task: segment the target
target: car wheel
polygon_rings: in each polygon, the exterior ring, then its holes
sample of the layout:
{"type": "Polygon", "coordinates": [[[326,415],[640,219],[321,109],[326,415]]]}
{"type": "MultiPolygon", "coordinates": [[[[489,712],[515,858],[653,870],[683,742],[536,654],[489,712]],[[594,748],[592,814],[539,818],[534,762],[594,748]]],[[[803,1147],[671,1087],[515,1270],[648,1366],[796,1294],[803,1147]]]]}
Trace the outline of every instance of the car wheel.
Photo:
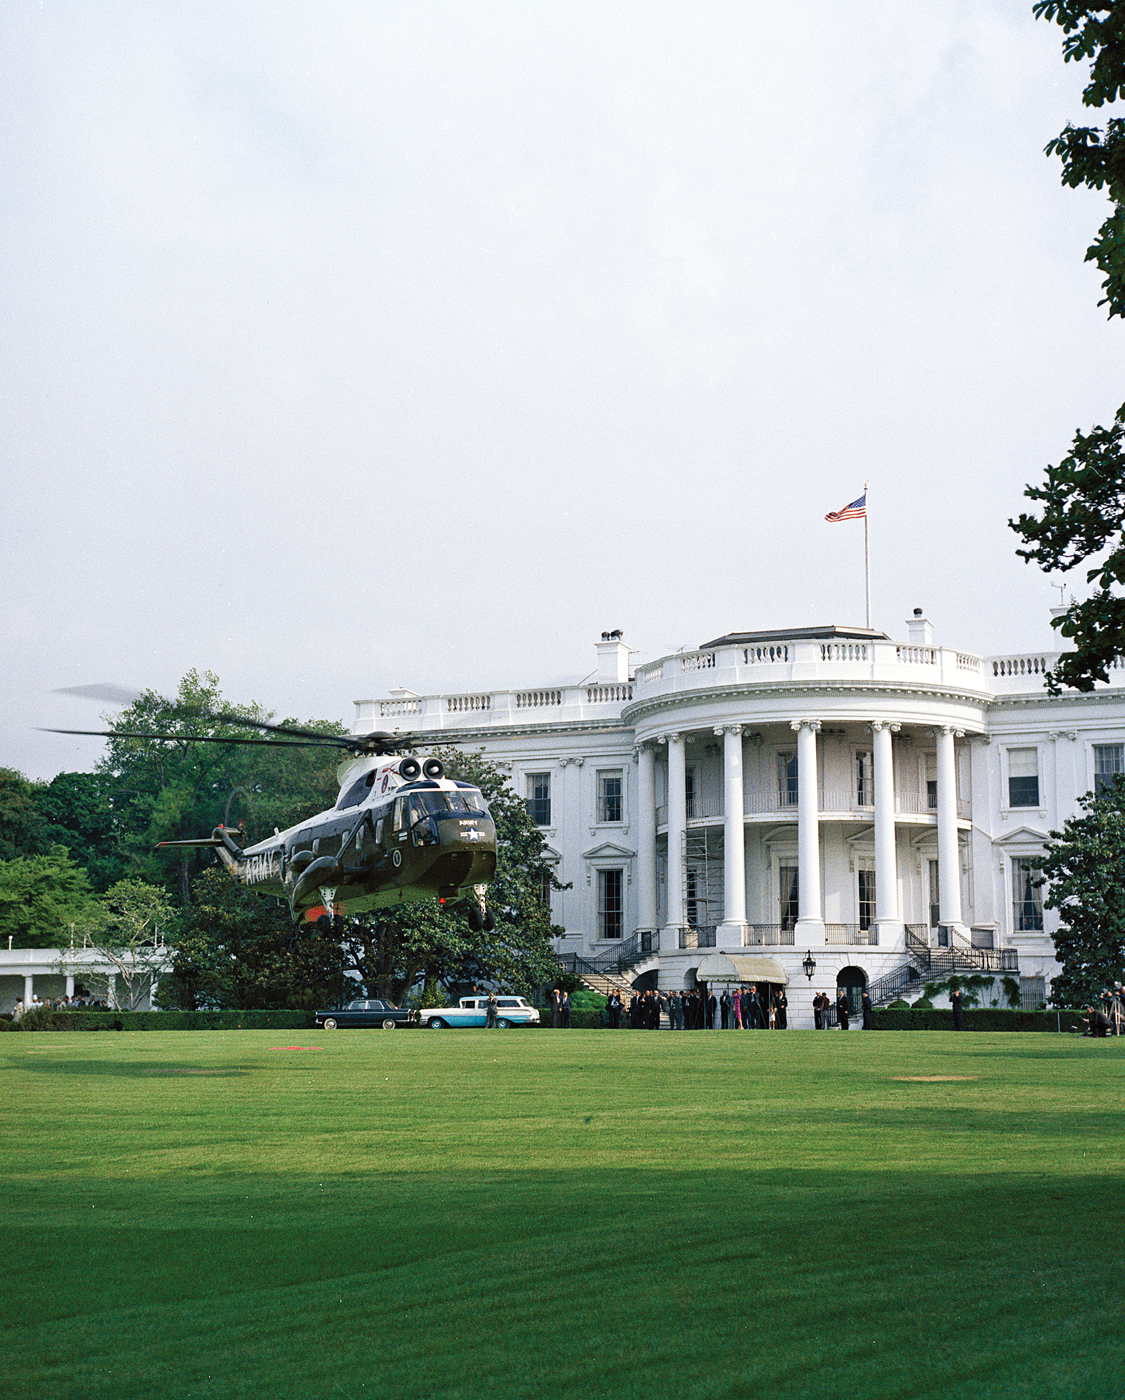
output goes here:
{"type": "Polygon", "coordinates": [[[382,1021],[382,1028],[385,1030],[391,1030],[395,1029],[397,1023],[394,1019],[387,1018],[382,1021]]]}
{"type": "Polygon", "coordinates": [[[512,1025],[511,1021],[505,1018],[499,1018],[496,1023],[498,1028],[506,1029],[512,1025]]]}
{"type": "Polygon", "coordinates": [[[333,1018],[326,1018],[323,1024],[324,1029],[329,1030],[333,1030],[337,1028],[337,1021],[333,1018]]]}
{"type": "Polygon", "coordinates": [[[447,1023],[440,1018],[434,1018],[429,1021],[429,1028],[434,1029],[440,1029],[447,1028],[447,1023]]]}

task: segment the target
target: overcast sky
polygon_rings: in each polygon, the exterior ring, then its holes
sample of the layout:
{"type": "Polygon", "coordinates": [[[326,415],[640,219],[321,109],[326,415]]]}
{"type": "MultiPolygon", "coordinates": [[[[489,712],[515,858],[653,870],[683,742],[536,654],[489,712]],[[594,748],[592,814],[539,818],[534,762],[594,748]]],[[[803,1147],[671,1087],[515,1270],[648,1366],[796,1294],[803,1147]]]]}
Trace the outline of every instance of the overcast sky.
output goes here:
{"type": "Polygon", "coordinates": [[[814,0],[786,7],[749,0],[342,3],[8,2],[2,9],[2,247],[6,589],[1,763],[38,778],[94,764],[100,744],[35,733],[35,725],[96,725],[105,706],[60,698],[53,688],[109,681],[171,693],[189,667],[215,671],[231,701],[259,700],[281,717],[353,719],[353,702],[404,685],[422,693],[576,680],[593,669],[599,633],[620,626],[640,662],[733,630],[864,621],[863,525],[823,523],[869,484],[874,625],[899,638],[913,606],[923,607],[939,641],[988,655],[1049,646],[1050,581],[1014,556],[1023,487],[1122,401],[1122,329],[1099,310],[1099,275],[1082,257],[1108,207],[1100,195],[1064,190],[1044,146],[1080,108],[1084,69],[1062,64],[1060,29],[1032,19],[1030,0],[814,0]]]}

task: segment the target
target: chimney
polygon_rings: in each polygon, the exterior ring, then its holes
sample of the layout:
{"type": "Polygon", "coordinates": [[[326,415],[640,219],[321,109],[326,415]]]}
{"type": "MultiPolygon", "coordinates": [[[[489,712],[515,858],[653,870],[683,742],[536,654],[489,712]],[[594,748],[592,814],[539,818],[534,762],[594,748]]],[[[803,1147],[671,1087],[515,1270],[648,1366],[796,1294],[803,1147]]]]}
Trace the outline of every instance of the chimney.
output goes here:
{"type": "Polygon", "coordinates": [[[618,683],[627,681],[629,676],[629,649],[623,639],[623,635],[620,629],[609,632],[603,632],[597,646],[598,662],[596,674],[597,681],[601,683],[618,683]]]}
{"type": "Polygon", "coordinates": [[[924,618],[921,608],[914,608],[912,617],[907,620],[909,640],[912,645],[929,647],[933,645],[933,631],[931,622],[924,618]]]}

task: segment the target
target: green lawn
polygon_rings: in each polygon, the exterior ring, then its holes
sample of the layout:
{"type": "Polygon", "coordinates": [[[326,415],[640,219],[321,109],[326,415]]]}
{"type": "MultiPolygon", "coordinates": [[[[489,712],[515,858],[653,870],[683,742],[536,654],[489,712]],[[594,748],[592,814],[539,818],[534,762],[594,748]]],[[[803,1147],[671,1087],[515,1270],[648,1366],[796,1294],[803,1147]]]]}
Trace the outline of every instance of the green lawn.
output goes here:
{"type": "Polygon", "coordinates": [[[3,1395],[15,1397],[532,1397],[894,1396],[1063,1397],[1119,1395],[1125,1173],[1121,1159],[1125,1043],[1040,1034],[836,1033],[738,1034],[256,1031],[5,1035],[2,1040],[3,1395]]]}

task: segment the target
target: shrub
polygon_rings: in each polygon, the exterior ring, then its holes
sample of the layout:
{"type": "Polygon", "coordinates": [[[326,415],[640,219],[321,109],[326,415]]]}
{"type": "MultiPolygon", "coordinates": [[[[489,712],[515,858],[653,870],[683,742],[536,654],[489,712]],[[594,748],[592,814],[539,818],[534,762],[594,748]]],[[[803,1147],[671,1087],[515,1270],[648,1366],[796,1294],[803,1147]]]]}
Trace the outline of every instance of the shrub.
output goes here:
{"type": "MultiPolygon", "coordinates": [[[[1084,1018],[1080,1012],[1023,1011],[1000,1008],[965,1009],[963,1014],[965,1031],[1029,1031],[1052,1032],[1084,1028],[1084,1018]]],[[[901,1009],[891,1006],[873,1009],[873,1029],[880,1030],[954,1030],[952,1009],[921,1008],[916,1002],[912,1007],[901,1009]]]]}
{"type": "Polygon", "coordinates": [[[19,1030],[36,1031],[163,1030],[228,1029],[304,1029],[314,1026],[313,1012],[275,1010],[148,1012],[45,1008],[26,1013],[19,1024],[19,1030]]]}

